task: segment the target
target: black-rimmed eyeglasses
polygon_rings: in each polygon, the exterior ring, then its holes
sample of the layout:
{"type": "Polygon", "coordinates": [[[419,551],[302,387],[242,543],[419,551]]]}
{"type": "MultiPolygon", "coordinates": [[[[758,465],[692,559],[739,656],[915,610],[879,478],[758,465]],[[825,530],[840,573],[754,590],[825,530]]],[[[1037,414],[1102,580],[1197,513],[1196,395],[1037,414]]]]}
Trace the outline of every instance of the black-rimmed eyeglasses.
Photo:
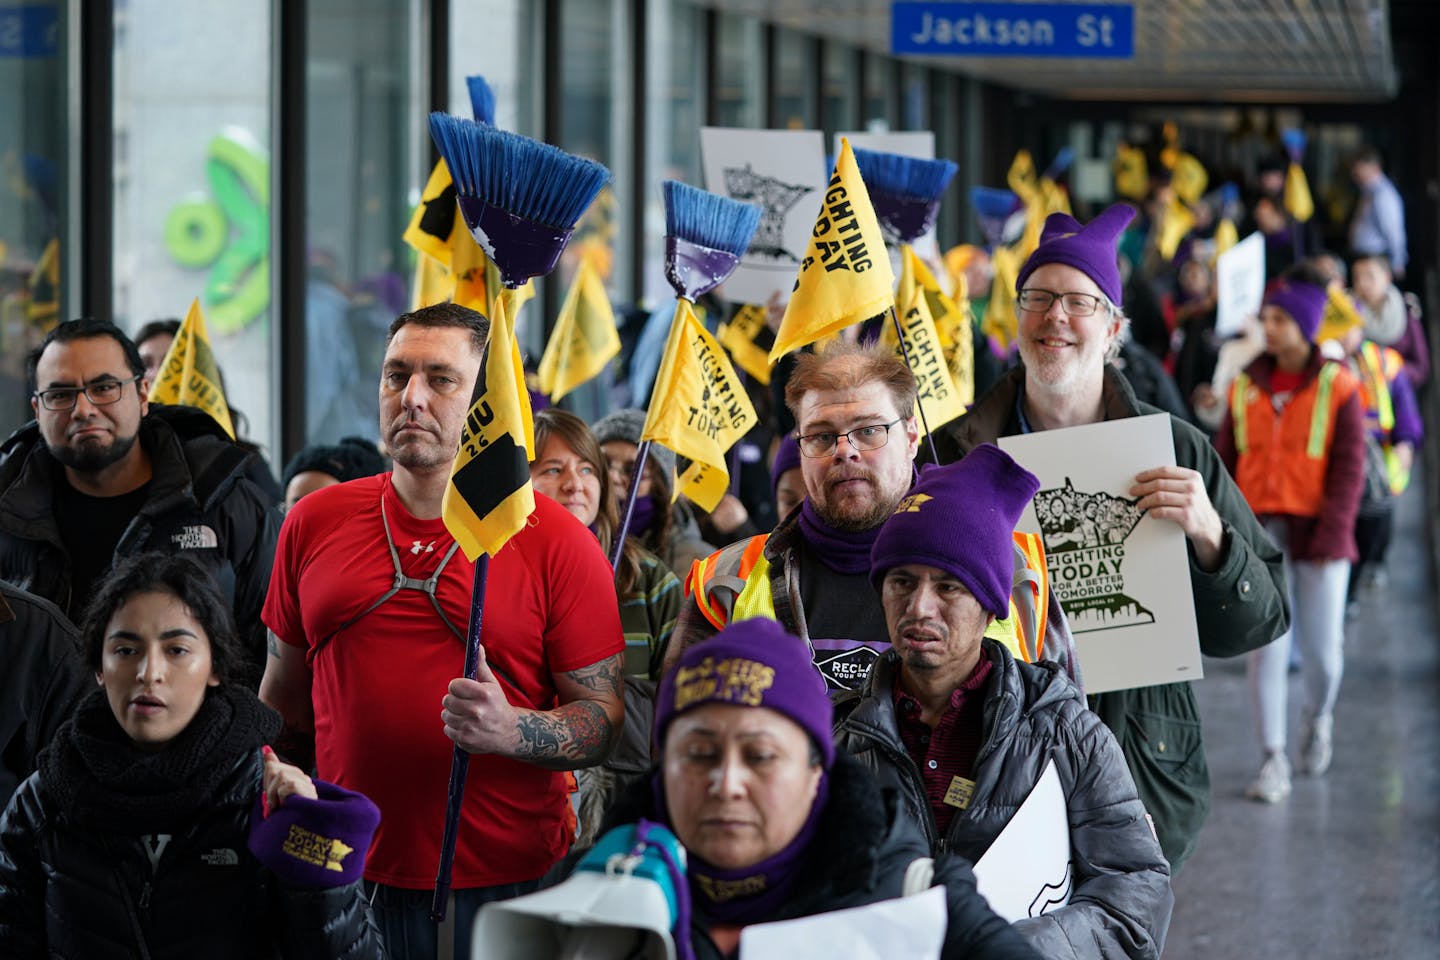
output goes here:
{"type": "Polygon", "coordinates": [[[810,458],[818,458],[828,456],[836,449],[840,437],[845,437],[854,449],[864,451],[878,449],[888,443],[889,429],[902,421],[902,417],[887,423],[862,426],[846,432],[818,432],[797,438],[801,453],[810,458]]]}
{"type": "Polygon", "coordinates": [[[99,380],[80,387],[61,387],[35,392],[33,395],[45,409],[54,412],[68,411],[75,407],[78,397],[83,392],[92,405],[101,406],[113,404],[120,399],[125,385],[144,379],[142,375],[120,380],[99,380]]]}
{"type": "Polygon", "coordinates": [[[1102,304],[1109,310],[1109,302],[1103,298],[1080,292],[1058,292],[1035,288],[1027,288],[1020,291],[1017,297],[1017,304],[1020,308],[1029,312],[1041,313],[1047,311],[1058,298],[1066,315],[1077,317],[1091,316],[1096,313],[1102,304]]]}

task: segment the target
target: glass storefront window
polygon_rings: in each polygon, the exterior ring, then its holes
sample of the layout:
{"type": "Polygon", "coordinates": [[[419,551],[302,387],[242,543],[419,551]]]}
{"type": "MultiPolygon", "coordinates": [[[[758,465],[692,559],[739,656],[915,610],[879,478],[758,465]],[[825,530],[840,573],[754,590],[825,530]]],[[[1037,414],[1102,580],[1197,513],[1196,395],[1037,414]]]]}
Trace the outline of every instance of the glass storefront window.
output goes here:
{"type": "Polygon", "coordinates": [[[379,437],[377,389],[387,327],[412,304],[413,253],[402,239],[412,208],[407,202],[412,186],[418,192],[428,174],[429,140],[422,97],[417,95],[418,0],[372,0],[362,5],[342,0],[310,0],[306,8],[306,290],[305,294],[306,368],[304,387],[307,443],[334,443],[344,436],[379,437]]]}
{"type": "Polygon", "coordinates": [[[856,73],[857,57],[854,48],[832,41],[825,41],[823,52],[823,81],[821,107],[822,115],[821,122],[828,144],[837,132],[855,129],[857,122],[857,93],[858,87],[856,73]]]}
{"type": "Polygon", "coordinates": [[[277,393],[272,349],[270,156],[272,51],[271,3],[267,0],[195,0],[182,4],[153,0],[132,0],[114,6],[114,227],[114,322],[131,332],[154,318],[183,317],[193,299],[200,298],[231,406],[242,410],[248,427],[242,434],[274,457],[273,401],[277,393]]]}
{"type": "Polygon", "coordinates": [[[699,147],[699,129],[703,122],[704,98],[704,69],[700,31],[703,19],[697,8],[684,0],[649,0],[647,11],[647,133],[646,182],[639,199],[644,205],[644,276],[643,303],[652,306],[674,297],[663,270],[665,218],[661,181],[675,179],[701,188],[704,184],[699,147]]]}
{"type": "Polygon", "coordinates": [[[930,130],[930,114],[929,110],[930,92],[929,82],[925,68],[917,64],[906,62],[901,66],[902,86],[902,122],[904,130],[930,130]]]}
{"type": "Polygon", "coordinates": [[[715,125],[742,128],[759,128],[764,126],[764,70],[762,60],[762,24],[756,19],[721,13],[716,18],[718,33],[714,70],[717,88],[713,93],[716,107],[715,125]]]}
{"type": "Polygon", "coordinates": [[[772,52],[775,62],[775,88],[772,92],[775,108],[775,126],[784,129],[814,129],[818,123],[812,94],[815,70],[816,42],[811,36],[783,28],[775,30],[775,48],[772,52]]]}
{"type": "Polygon", "coordinates": [[[0,191],[0,439],[32,418],[24,358],[60,317],[61,268],[60,245],[62,198],[66,153],[64,46],[61,34],[60,2],[0,2],[0,170],[7,188],[0,191]]]}
{"type": "MultiPolygon", "coordinates": [[[[543,91],[536,73],[540,58],[542,5],[528,0],[467,0],[450,4],[448,96],[450,112],[460,116],[473,116],[465,77],[477,74],[483,76],[495,95],[497,127],[532,137],[540,136],[539,121],[543,91]]],[[[412,202],[418,202],[422,184],[415,184],[412,202]]]]}
{"type": "Polygon", "coordinates": [[[896,125],[892,112],[894,78],[893,61],[889,58],[870,52],[865,57],[863,105],[862,118],[865,128],[879,132],[895,129],[896,125]]]}

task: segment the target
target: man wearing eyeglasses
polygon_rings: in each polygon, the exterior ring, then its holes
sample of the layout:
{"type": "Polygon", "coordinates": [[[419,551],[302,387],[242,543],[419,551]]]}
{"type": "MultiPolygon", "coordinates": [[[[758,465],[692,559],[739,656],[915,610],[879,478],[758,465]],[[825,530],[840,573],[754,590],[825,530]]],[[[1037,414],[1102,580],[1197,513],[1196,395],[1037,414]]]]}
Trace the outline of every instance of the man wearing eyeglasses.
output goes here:
{"type": "Polygon", "coordinates": [[[0,577],[51,601],[72,617],[80,617],[93,586],[118,559],[148,550],[184,551],[207,567],[230,598],[240,630],[249,641],[258,680],[265,648],[260,612],[269,578],[279,521],[267,498],[244,474],[255,455],[221,437],[206,435],[181,439],[168,422],[150,411],[143,362],[134,344],[117,326],[105,321],[83,319],[59,324],[26,361],[36,420],[18,430],[0,446],[0,577]]]}
{"type": "MultiPolygon", "coordinates": [[[[686,597],[667,653],[667,667],[686,648],[715,634],[729,621],[761,616],[775,619],[811,647],[814,660],[833,695],[862,688],[872,665],[890,646],[884,611],[869,583],[870,551],[883,521],[893,513],[912,486],[919,433],[915,416],[917,384],[907,365],[889,349],[838,341],[816,352],[800,354],[786,387],[785,400],[795,419],[806,498],[771,533],[733,544],[694,564],[686,581],[686,597]]],[[[1015,622],[1033,625],[1045,638],[1026,637],[1027,646],[1067,651],[1070,646],[1068,627],[1058,610],[1045,621],[1035,618],[1036,595],[1027,580],[1014,598],[1025,609],[997,628],[996,636],[1015,635],[1015,622]]],[[[1017,569],[1023,573],[1025,559],[1017,555],[1017,569]]]]}
{"type": "MultiPolygon", "coordinates": [[[[1017,274],[1018,347],[1022,363],[1007,373],[959,419],[936,431],[937,455],[945,464],[998,437],[1162,412],[1139,401],[1113,364],[1127,320],[1120,307],[1121,285],[1116,244],[1135,211],[1116,204],[1084,226],[1065,213],[1048,217],[1039,245],[1017,274]]],[[[1179,524],[1188,539],[1191,578],[1201,649],[1208,656],[1235,656],[1269,643],[1285,631],[1289,618],[1280,551],[1270,542],[1204,434],[1171,415],[1177,466],[1163,466],[1138,473],[1130,492],[1143,512],[1179,524]]],[[[1174,872],[1190,855],[1209,808],[1209,779],[1195,698],[1188,682],[1091,695],[1088,703],[1116,735],[1174,872]]]]}

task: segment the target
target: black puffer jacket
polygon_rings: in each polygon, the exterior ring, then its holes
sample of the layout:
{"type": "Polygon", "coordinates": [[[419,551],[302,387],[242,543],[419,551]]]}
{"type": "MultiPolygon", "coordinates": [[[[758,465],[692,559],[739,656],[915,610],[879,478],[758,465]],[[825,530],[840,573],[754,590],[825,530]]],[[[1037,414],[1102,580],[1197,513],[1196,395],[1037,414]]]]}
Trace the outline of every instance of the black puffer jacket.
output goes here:
{"type": "MultiPolygon", "coordinates": [[[[882,790],[873,776],[851,757],[840,750],[830,772],[829,799],[791,899],[769,921],[780,921],[870,904],[902,896],[905,873],[915,860],[929,856],[928,844],[912,821],[899,814],[895,793],[882,790]]],[[[950,908],[942,960],[1036,960],[1039,956],[1004,920],[992,912],[978,892],[969,862],[957,857],[942,857],[935,862],[934,885],[945,885],[950,908]]],[[[608,812],[602,832],[646,818],[656,820],[650,779],[646,778],[627,791],[608,812]]],[[[709,935],[706,919],[696,910],[692,912],[692,944],[697,960],[722,960],[722,953],[709,935]]],[[[565,876],[583,853],[574,851],[551,876],[565,876]]]]}
{"type": "MultiPolygon", "coordinates": [[[[139,440],[151,459],[153,472],[148,500],[122,534],[116,549],[116,560],[150,550],[172,553],[180,549],[207,568],[231,602],[257,685],[266,656],[265,629],[260,617],[270,577],[281,518],[266,495],[245,476],[256,456],[230,441],[202,433],[194,436],[193,417],[209,417],[190,408],[156,405],[141,423],[139,440]]],[[[0,578],[54,603],[73,620],[79,620],[86,598],[71,596],[71,567],[54,514],[54,491],[61,468],[46,448],[33,421],[11,435],[0,447],[0,578]]]]}
{"type": "Polygon", "coordinates": [[[1087,708],[1079,691],[1052,662],[1018,663],[1004,647],[987,638],[981,650],[994,666],[984,692],[984,737],[971,775],[976,785],[966,810],[955,813],[943,838],[939,835],[921,774],[902,742],[892,693],[900,665],[893,651],[876,662],[863,696],[836,727],[836,741],[902,796],[904,813],[923,827],[932,844],[976,862],[982,857],[1032,791],[1052,758],[1068,807],[1073,887],[1069,904],[1047,914],[1018,921],[1015,927],[1049,958],[1127,958],[1150,960],[1161,955],[1174,901],[1166,864],[1115,738],[1087,708]]]}
{"type": "Polygon", "coordinates": [[[74,706],[87,692],[94,690],[93,673],[82,664],[75,628],[53,604],[0,581],[0,806],[8,800],[20,783],[35,770],[38,754],[48,745],[74,706]]]}
{"type": "MultiPolygon", "coordinates": [[[[358,882],[333,889],[301,889],[281,883],[247,849],[250,818],[262,773],[261,741],[278,730],[278,717],[256,701],[237,713],[261,718],[261,723],[231,723],[218,746],[192,741],[180,748],[213,759],[196,770],[160,766],[146,773],[142,786],[160,790],[152,798],[105,790],[102,782],[80,774],[55,751],[73,750],[83,737],[102,744],[119,731],[102,690],[89,696],[58,734],[55,747],[42,758],[41,770],[22,783],[0,820],[0,940],[5,958],[87,960],[94,958],[203,958],[214,960],[269,958],[377,958],[385,955],[358,882]]],[[[124,745],[114,740],[117,755],[123,755],[124,745]]]]}

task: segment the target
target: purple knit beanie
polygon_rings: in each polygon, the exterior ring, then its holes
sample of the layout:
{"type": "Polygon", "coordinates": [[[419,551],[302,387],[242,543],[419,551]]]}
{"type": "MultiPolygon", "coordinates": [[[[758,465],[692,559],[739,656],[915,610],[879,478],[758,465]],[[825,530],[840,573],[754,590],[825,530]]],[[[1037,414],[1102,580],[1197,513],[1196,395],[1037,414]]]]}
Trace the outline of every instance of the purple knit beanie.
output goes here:
{"type": "Polygon", "coordinates": [[[318,795],[316,800],[292,794],[266,816],[261,811],[261,795],[257,795],[252,812],[247,846],[256,858],[285,882],[297,887],[322,888],[345,886],[360,879],[374,832],[380,821],[380,813],[375,804],[362,794],[316,779],[314,783],[318,795]]]}
{"type": "Polygon", "coordinates": [[[1327,293],[1325,288],[1299,280],[1281,278],[1272,283],[1265,293],[1263,304],[1277,307],[1283,310],[1296,322],[1307,341],[1313,343],[1321,325],[1327,303],[1327,293]]]}
{"type": "Polygon", "coordinates": [[[676,667],[662,678],[657,696],[654,732],[656,751],[662,749],[668,725],[679,715],[692,708],[712,703],[770,708],[790,718],[808,733],[821,753],[824,767],[830,769],[835,755],[832,727],[833,713],[825,683],[814,664],[808,645],[786,631],[777,621],[761,617],[731,623],[713,637],[691,646],[682,654],[676,667]]]}
{"type": "Polygon", "coordinates": [[[792,434],[786,434],[780,441],[771,469],[771,479],[772,495],[776,492],[780,478],[790,470],[800,468],[801,464],[798,440],[792,434]]]}
{"type": "Polygon", "coordinates": [[[959,461],[945,466],[927,466],[894,513],[883,523],[871,553],[871,583],[879,591],[887,570],[907,563],[936,567],[956,577],[968,588],[983,608],[1001,619],[1008,616],[1014,565],[1013,529],[1039,487],[1039,480],[998,447],[988,443],[977,446],[959,461]]]}
{"type": "Polygon", "coordinates": [[[1114,204],[1084,226],[1068,214],[1054,213],[1047,218],[1037,247],[1021,268],[1017,276],[1016,293],[1023,289],[1026,281],[1035,269],[1045,264],[1059,263],[1074,267],[1087,275],[1116,307],[1121,304],[1122,284],[1117,251],[1119,238],[1135,214],[1135,209],[1125,204],[1114,204]]]}

